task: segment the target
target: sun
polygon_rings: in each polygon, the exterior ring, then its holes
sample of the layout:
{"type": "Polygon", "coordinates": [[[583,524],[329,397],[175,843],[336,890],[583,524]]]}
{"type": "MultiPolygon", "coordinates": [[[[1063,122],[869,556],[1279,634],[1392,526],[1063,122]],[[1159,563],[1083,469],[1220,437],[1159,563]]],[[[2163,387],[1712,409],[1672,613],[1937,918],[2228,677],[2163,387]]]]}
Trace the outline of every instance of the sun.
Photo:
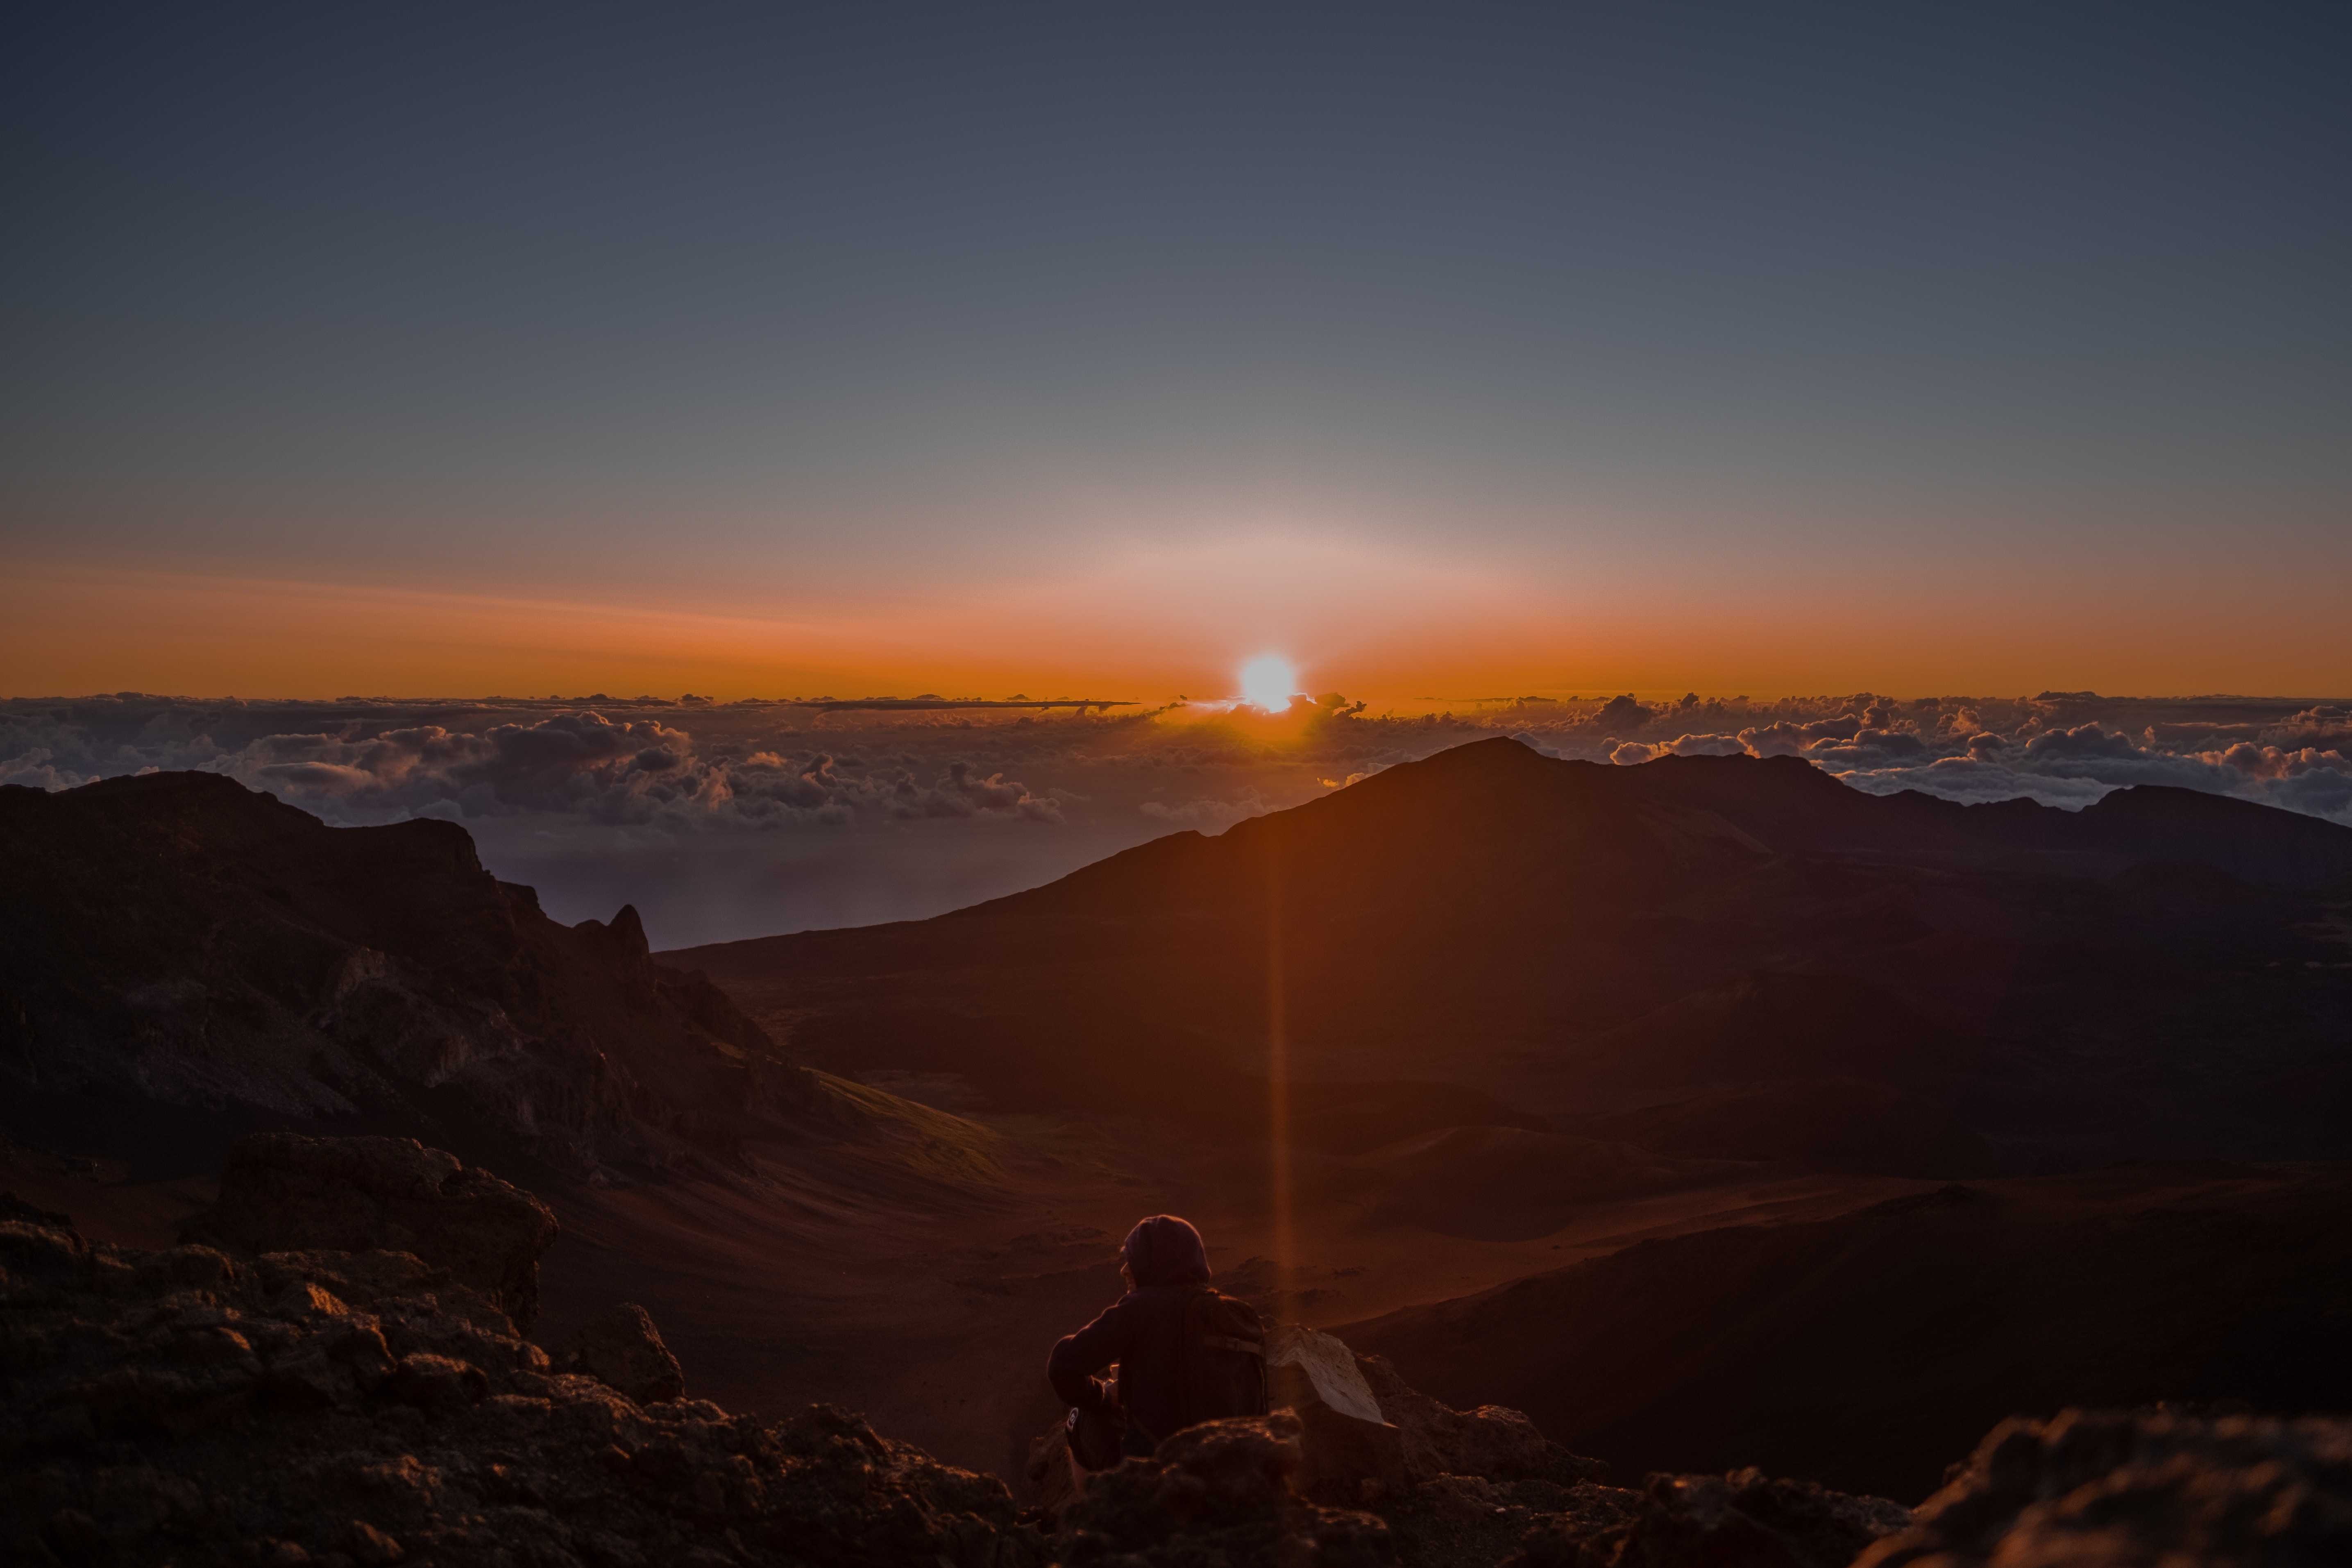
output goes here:
{"type": "Polygon", "coordinates": [[[1269,712],[1279,712],[1287,709],[1297,691],[1297,672],[1290,662],[1277,655],[1266,654],[1251,659],[1242,667],[1240,673],[1243,701],[1269,712]]]}

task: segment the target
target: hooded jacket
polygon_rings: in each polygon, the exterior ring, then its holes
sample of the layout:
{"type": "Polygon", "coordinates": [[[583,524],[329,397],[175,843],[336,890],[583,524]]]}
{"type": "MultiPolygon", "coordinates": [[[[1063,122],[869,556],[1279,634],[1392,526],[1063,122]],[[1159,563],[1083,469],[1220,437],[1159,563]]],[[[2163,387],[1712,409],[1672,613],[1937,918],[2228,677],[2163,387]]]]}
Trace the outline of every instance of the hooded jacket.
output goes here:
{"type": "Polygon", "coordinates": [[[1204,1246],[1197,1230],[1184,1219],[1164,1214],[1138,1222],[1122,1245],[1121,1254],[1132,1288],[1087,1326],[1056,1343],[1048,1363],[1048,1377],[1057,1397],[1068,1405],[1091,1409],[1103,1403],[1103,1391],[1095,1375],[1117,1362],[1116,1398],[1149,1443],[1166,1437],[1178,1428],[1181,1401],[1180,1341],[1185,1299],[1211,1278],[1204,1246]]]}

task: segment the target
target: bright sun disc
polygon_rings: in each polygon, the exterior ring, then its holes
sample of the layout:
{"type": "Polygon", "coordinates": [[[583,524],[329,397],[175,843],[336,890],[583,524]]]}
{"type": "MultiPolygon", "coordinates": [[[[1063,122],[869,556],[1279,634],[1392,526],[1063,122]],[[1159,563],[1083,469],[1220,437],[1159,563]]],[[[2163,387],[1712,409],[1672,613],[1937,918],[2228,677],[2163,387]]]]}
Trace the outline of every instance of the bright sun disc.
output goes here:
{"type": "Polygon", "coordinates": [[[1276,655],[1268,654],[1253,658],[1241,668],[1240,677],[1243,700],[1269,712],[1286,710],[1297,690],[1297,672],[1288,661],[1276,655]]]}

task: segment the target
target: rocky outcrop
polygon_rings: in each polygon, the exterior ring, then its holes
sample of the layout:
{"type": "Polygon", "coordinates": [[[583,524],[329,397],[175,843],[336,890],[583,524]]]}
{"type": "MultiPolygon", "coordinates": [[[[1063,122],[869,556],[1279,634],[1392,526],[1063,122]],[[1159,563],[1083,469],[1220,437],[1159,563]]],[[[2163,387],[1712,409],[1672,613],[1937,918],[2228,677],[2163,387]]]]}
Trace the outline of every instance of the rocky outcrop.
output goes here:
{"type": "Polygon", "coordinates": [[[454,1154],[405,1139],[374,1137],[320,1138],[280,1133],[249,1136],[233,1146],[224,1166],[217,1203],[184,1226],[181,1238],[247,1255],[303,1250],[407,1253],[486,1295],[519,1326],[527,1331],[538,1316],[538,1260],[558,1234],[556,1216],[541,1200],[481,1169],[466,1167],[454,1154]]]}
{"type": "Polygon", "coordinates": [[[1850,1496],[1809,1482],[1769,1479],[1752,1468],[1720,1476],[1653,1476],[1620,1521],[1596,1531],[1576,1527],[1580,1521],[1547,1521],[1531,1530],[1507,1568],[1845,1568],[1862,1550],[1910,1522],[1910,1511],[1885,1499],[1850,1496]]]}
{"type": "Polygon", "coordinates": [[[454,1568],[575,1563],[604,1568],[734,1563],[947,1564],[950,1568],[1032,1568],[1046,1559],[1045,1539],[1020,1522],[1001,1482],[946,1467],[824,1406],[781,1423],[732,1415],[704,1401],[641,1404],[594,1378],[557,1372],[487,1295],[407,1253],[279,1252],[243,1259],[199,1244],[151,1253],[89,1244],[70,1229],[14,1218],[0,1225],[0,1561],[39,1568],[72,1563],[434,1563],[454,1568]]]}
{"type": "Polygon", "coordinates": [[[2161,1413],[2069,1413],[2048,1421],[2011,1420],[1994,1429],[1949,1483],[1919,1508],[1912,1526],[1874,1544],[1855,1568],[1965,1568],[1997,1563],[2003,1568],[2071,1568],[2079,1564],[2314,1564],[2352,1562],[2352,1420],[2199,1419],[2161,1413]]]}
{"type": "Polygon", "coordinates": [[[1408,1471],[1416,1481],[1442,1474],[1477,1475],[1503,1481],[1530,1480],[1573,1486],[1598,1481],[1607,1475],[1609,1467],[1600,1460],[1580,1456],[1542,1435],[1525,1413],[1495,1404],[1461,1411],[1414,1390],[1382,1356],[1359,1356],[1357,1362],[1385,1417],[1400,1429],[1408,1471]]]}
{"type": "Polygon", "coordinates": [[[1146,1460],[1130,1460],[1091,1478],[1062,1511],[1054,1546],[1060,1560],[1072,1564],[1340,1564],[1462,1568],[1510,1562],[1521,1568],[1843,1568],[1854,1551],[1909,1517],[1893,1504],[1753,1476],[1655,1478],[1643,1493],[1593,1483],[1443,1473],[1397,1489],[1382,1488],[1365,1508],[1348,1508],[1319,1501],[1299,1489],[1311,1471],[1312,1424],[1286,1408],[1266,1417],[1211,1423],[1176,1434],[1146,1460]]]}
{"type": "Polygon", "coordinates": [[[1169,1565],[1219,1563],[1240,1568],[1310,1563],[1339,1568],[1383,1568],[1399,1561],[1387,1524],[1373,1514],[1317,1506],[1297,1493],[1301,1426],[1295,1415],[1281,1410],[1267,1417],[1213,1422],[1180,1432],[1160,1444],[1152,1460],[1131,1460],[1093,1478],[1064,1517],[1060,1556],[1070,1564],[1169,1565]]]}
{"type": "Polygon", "coordinates": [[[622,1303],[593,1317],[553,1353],[556,1369],[591,1376],[642,1404],[677,1399],[684,1394],[684,1373],[644,1307],[635,1303],[622,1303]]]}
{"type": "MultiPolygon", "coordinates": [[[[1468,1411],[1454,1409],[1411,1388],[1383,1358],[1356,1356],[1338,1336],[1283,1322],[1266,1331],[1270,1404],[1286,1417],[1286,1440],[1298,1450],[1289,1484],[1306,1500],[1326,1507],[1415,1510],[1445,1518],[1461,1514],[1463,1497],[1477,1495],[1481,1514],[1508,1512],[1559,1511],[1575,1488],[1594,1489],[1608,1468],[1544,1437],[1522,1413],[1493,1405],[1468,1411]],[[1524,1498],[1496,1491],[1523,1481],[1536,1485],[1524,1498]]],[[[1058,1422],[1029,1445],[1025,1475],[1033,1502],[1049,1516],[1059,1517],[1080,1494],[1064,1429],[1058,1422]]]]}
{"type": "MultiPolygon", "coordinates": [[[[567,928],[546,916],[530,888],[500,882],[482,867],[464,828],[437,819],[341,829],[221,775],[180,773],[115,778],[58,793],[0,787],[0,1078],[11,1094],[72,1107],[128,1100],[173,1106],[172,1137],[195,1141],[211,1121],[222,1142],[264,1119],[289,1124],[359,1116],[448,1137],[486,1131],[574,1176],[618,1164],[730,1169],[744,1163],[743,1143],[805,1114],[818,1099],[812,1077],[703,976],[654,962],[635,910],[567,928]]],[[[115,1117],[84,1116],[101,1131],[115,1117]]]]}
{"type": "Polygon", "coordinates": [[[1543,1436],[1522,1413],[1495,1405],[1457,1411],[1411,1388],[1383,1358],[1359,1358],[1337,1336],[1283,1323],[1267,1333],[1270,1401],[1298,1417],[1301,1463],[1297,1483],[1306,1496],[1332,1506],[1370,1506],[1444,1477],[1476,1477],[1496,1482],[1536,1480],[1570,1487],[1601,1479],[1607,1466],[1572,1454],[1543,1436]]]}
{"type": "Polygon", "coordinates": [[[1530,1568],[1842,1568],[1873,1541],[1910,1521],[1896,1504],[1758,1475],[1653,1477],[1640,1491],[1603,1484],[1606,1467],[1545,1438],[1523,1414],[1496,1405],[1457,1411],[1411,1388],[1382,1358],[1354,1356],[1336,1336],[1283,1323],[1268,1332],[1276,1414],[1262,1421],[1216,1423],[1177,1435],[1152,1457],[1081,1479],[1071,1468],[1058,1426],[1032,1444],[1028,1479],[1039,1514],[1061,1527],[1055,1542],[1073,1563],[1132,1552],[1147,1563],[1349,1561],[1451,1567],[1513,1562],[1530,1568]]]}

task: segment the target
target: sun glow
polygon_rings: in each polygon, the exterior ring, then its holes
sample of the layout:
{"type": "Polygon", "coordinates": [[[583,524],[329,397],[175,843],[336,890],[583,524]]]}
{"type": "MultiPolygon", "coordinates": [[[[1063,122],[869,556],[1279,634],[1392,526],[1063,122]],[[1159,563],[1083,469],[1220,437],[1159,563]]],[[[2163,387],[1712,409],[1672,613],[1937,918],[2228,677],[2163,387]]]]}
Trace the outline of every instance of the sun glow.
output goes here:
{"type": "Polygon", "coordinates": [[[1242,667],[1240,677],[1243,701],[1269,712],[1279,712],[1287,709],[1297,691],[1297,675],[1294,667],[1279,655],[1266,654],[1252,659],[1242,667]]]}

